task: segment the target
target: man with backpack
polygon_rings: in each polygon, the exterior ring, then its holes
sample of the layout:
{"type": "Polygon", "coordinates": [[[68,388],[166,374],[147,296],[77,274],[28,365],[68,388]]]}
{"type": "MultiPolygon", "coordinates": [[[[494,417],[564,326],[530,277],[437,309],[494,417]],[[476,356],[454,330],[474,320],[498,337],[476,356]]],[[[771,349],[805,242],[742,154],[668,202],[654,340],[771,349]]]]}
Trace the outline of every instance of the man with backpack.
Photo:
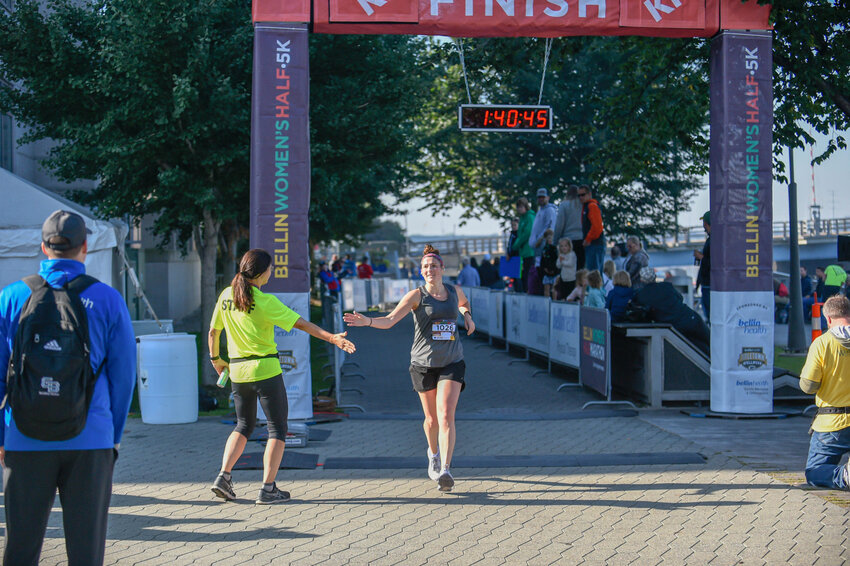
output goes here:
{"type": "Polygon", "coordinates": [[[135,340],[126,305],[119,292],[85,274],[86,238],[87,230],[82,216],[62,209],[51,214],[42,225],[42,251],[48,258],[41,263],[39,273],[5,287],[0,295],[0,367],[8,368],[5,380],[0,378],[0,396],[4,401],[0,423],[0,459],[3,463],[6,530],[4,565],[37,565],[48,519],[58,489],[61,502],[69,566],[103,564],[109,503],[111,495],[113,470],[134,387],[136,366],[135,340]]]}

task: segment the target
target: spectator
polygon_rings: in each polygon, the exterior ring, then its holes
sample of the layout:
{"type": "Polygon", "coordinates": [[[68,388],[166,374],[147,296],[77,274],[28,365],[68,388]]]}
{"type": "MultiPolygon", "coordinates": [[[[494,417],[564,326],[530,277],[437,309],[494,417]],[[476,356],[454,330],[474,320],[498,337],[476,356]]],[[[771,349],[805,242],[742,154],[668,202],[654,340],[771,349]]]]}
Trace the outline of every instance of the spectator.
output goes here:
{"type": "Polygon", "coordinates": [[[623,253],[619,243],[612,246],[610,253],[611,259],[615,265],[615,271],[623,270],[625,265],[626,259],[623,255],[623,253]]]}
{"type": "Polygon", "coordinates": [[[337,254],[333,254],[331,260],[331,266],[330,268],[338,278],[341,277],[342,269],[343,271],[343,266],[342,262],[337,254]]]}
{"type": "MultiPolygon", "coordinates": [[[[41,251],[45,254],[37,278],[12,283],[0,292],[0,366],[11,371],[0,382],[0,398],[5,399],[0,420],[0,461],[4,466],[5,548],[4,564],[37,565],[57,488],[59,492],[68,564],[99,565],[103,563],[114,468],[134,388],[136,371],[136,347],[127,304],[117,291],[85,274],[88,230],[82,217],[70,211],[55,211],[43,223],[41,251]],[[29,349],[16,341],[23,308],[47,283],[52,289],[69,288],[67,295],[57,290],[57,297],[68,297],[74,304],[64,303],[77,316],[87,324],[71,328],[87,329],[86,342],[73,341],[67,332],[49,340],[42,349],[29,349]],[[7,380],[20,391],[19,375],[41,385],[37,392],[53,393],[44,400],[60,410],[64,401],[80,401],[86,414],[82,430],[68,438],[59,419],[39,423],[44,431],[51,431],[63,439],[46,438],[26,428],[34,423],[33,406],[7,391],[7,380]],[[67,375],[75,365],[57,360],[52,344],[69,360],[91,365],[85,375],[67,375]],[[76,399],[69,398],[81,379],[92,380],[93,394],[87,400],[82,392],[76,399]],[[23,367],[21,357],[29,353],[28,363],[23,367]],[[87,360],[79,350],[86,346],[87,360]]],[[[38,310],[51,309],[56,316],[57,304],[40,300],[38,310]]],[[[24,329],[40,316],[27,314],[24,329]]],[[[38,338],[25,330],[21,331],[29,343],[38,338]]],[[[49,560],[53,563],[62,561],[54,553],[49,560]]]]}
{"type": "Polygon", "coordinates": [[[566,302],[576,302],[580,304],[584,303],[586,289],[588,282],[588,272],[585,268],[580,270],[576,271],[576,275],[575,286],[571,293],[566,298],[566,302]]]}
{"type": "Polygon", "coordinates": [[[506,242],[506,255],[509,260],[512,257],[517,255],[513,250],[513,246],[518,236],[519,219],[515,217],[510,219],[510,230],[506,242]]]}
{"type": "Polygon", "coordinates": [[[563,237],[558,241],[559,253],[556,265],[560,272],[556,286],[556,300],[565,300],[571,293],[575,287],[576,283],[576,270],[577,257],[572,248],[572,241],[567,237],[563,237]]]}
{"type": "Polygon", "coordinates": [[[801,291],[803,307],[804,320],[808,323],[811,319],[811,308],[814,302],[812,280],[808,275],[807,270],[804,266],[800,266],[801,286],[801,291]]]}
{"type": "Polygon", "coordinates": [[[650,267],[645,267],[639,272],[644,287],[636,291],[631,303],[639,307],[646,307],[650,321],[670,324],[687,338],[706,355],[710,355],[710,334],[707,325],[697,313],[684,304],[683,297],[670,282],[656,282],[656,276],[654,270],[650,267]]]}
{"type": "Polygon", "coordinates": [[[817,301],[821,303],[825,301],[824,297],[825,291],[825,267],[817,267],[815,272],[816,276],[816,285],[815,292],[817,296],[817,301]]]}
{"type": "Polygon", "coordinates": [[[611,322],[621,322],[625,320],[624,314],[627,306],[634,294],[634,290],[631,287],[631,280],[628,273],[624,270],[620,270],[615,273],[613,278],[614,286],[612,290],[607,294],[606,298],[605,307],[611,312],[611,322]]]}
{"type": "Polygon", "coordinates": [[[834,489],[850,490],[850,464],[839,465],[842,456],[850,450],[850,414],[846,411],[850,404],[850,317],[850,301],[845,297],[835,296],[826,301],[823,308],[829,330],[814,340],[809,348],[807,358],[800,376],[800,389],[806,393],[816,395],[817,414],[811,426],[811,437],[805,472],[807,482],[813,486],[834,489]]]}
{"type": "Polygon", "coordinates": [[[553,298],[555,290],[555,284],[558,274],[557,259],[558,261],[558,250],[553,242],[554,231],[548,228],[544,233],[545,243],[541,257],[541,269],[543,276],[543,296],[553,298]]]}
{"type": "Polygon", "coordinates": [[[374,273],[373,269],[369,263],[369,257],[364,256],[360,265],[357,266],[357,277],[360,279],[371,279],[374,273]]]}
{"type": "Polygon", "coordinates": [[[543,275],[540,266],[541,259],[544,247],[546,243],[544,233],[548,230],[554,230],[557,214],[557,208],[549,202],[549,194],[547,188],[540,188],[537,192],[537,196],[538,210],[536,214],[529,239],[530,244],[534,250],[535,259],[533,272],[529,276],[529,287],[528,292],[532,294],[539,295],[543,294],[543,275]]]}
{"type": "Polygon", "coordinates": [[[699,265],[699,268],[696,283],[696,289],[702,288],[701,303],[706,318],[710,323],[710,272],[711,268],[710,259],[710,238],[711,234],[710,211],[708,211],[702,216],[703,226],[707,236],[702,251],[694,250],[694,256],[699,265]]]}
{"type": "Polygon", "coordinates": [[[603,308],[605,307],[605,293],[603,289],[603,281],[601,273],[596,270],[588,272],[587,279],[588,283],[583,304],[588,307],[603,308]]]}
{"type": "Polygon", "coordinates": [[[329,268],[327,262],[321,261],[319,268],[319,277],[325,287],[330,295],[335,298],[339,296],[340,287],[340,283],[337,277],[329,268]]]}
{"type": "Polygon", "coordinates": [[[650,259],[648,255],[643,249],[640,239],[636,236],[629,236],[626,241],[626,245],[629,255],[626,260],[624,268],[629,274],[632,284],[633,289],[636,291],[642,287],[643,285],[640,273],[643,268],[648,267],[650,259]]]}
{"type": "Polygon", "coordinates": [[[571,247],[577,258],[576,268],[580,269],[584,268],[585,259],[584,248],[582,244],[583,237],[582,226],[582,205],[578,197],[578,186],[574,185],[570,185],[567,189],[565,199],[558,205],[558,209],[554,234],[555,239],[560,242],[561,238],[568,238],[571,242],[571,247]]]}
{"type": "Polygon", "coordinates": [[[355,277],[356,271],[356,266],[351,254],[346,254],[343,263],[342,274],[340,278],[348,277],[351,278],[355,277]]]}
{"type": "Polygon", "coordinates": [[[457,285],[464,286],[479,287],[481,284],[478,271],[471,265],[470,258],[464,257],[462,260],[462,268],[457,277],[457,285]]]}
{"type": "Polygon", "coordinates": [[[497,286],[500,282],[500,280],[497,268],[491,263],[491,258],[490,254],[485,254],[478,270],[481,286],[489,288],[502,288],[497,286]]]}
{"type": "Polygon", "coordinates": [[[469,260],[469,265],[477,271],[479,267],[478,260],[474,257],[470,257],[469,260]]]}
{"type": "Polygon", "coordinates": [[[788,311],[790,302],[789,291],[786,285],[774,277],[773,281],[775,312],[775,322],[781,324],[786,324],[788,321],[788,311]]]}
{"type": "Polygon", "coordinates": [[[520,256],[521,260],[520,278],[517,282],[519,287],[516,292],[526,292],[528,288],[528,279],[529,273],[534,264],[534,250],[529,244],[529,239],[534,221],[535,217],[535,212],[531,209],[529,201],[523,196],[516,201],[516,208],[519,219],[519,224],[517,232],[517,236],[511,248],[515,255],[520,256]]]}
{"type": "Polygon", "coordinates": [[[591,189],[586,185],[581,185],[577,193],[583,205],[582,212],[582,228],[583,238],[582,245],[585,251],[585,266],[589,271],[602,269],[605,246],[604,229],[600,207],[597,201],[593,198],[591,189]]]}
{"type": "Polygon", "coordinates": [[[603,281],[603,288],[606,294],[610,292],[614,288],[613,277],[616,270],[615,265],[613,260],[606,260],[603,265],[602,275],[603,281]]]}
{"type": "Polygon", "coordinates": [[[824,281],[824,297],[819,296],[818,298],[820,302],[825,302],[828,298],[838,294],[840,294],[842,285],[844,284],[847,278],[847,273],[838,265],[833,264],[826,267],[824,271],[825,276],[824,281]]]}

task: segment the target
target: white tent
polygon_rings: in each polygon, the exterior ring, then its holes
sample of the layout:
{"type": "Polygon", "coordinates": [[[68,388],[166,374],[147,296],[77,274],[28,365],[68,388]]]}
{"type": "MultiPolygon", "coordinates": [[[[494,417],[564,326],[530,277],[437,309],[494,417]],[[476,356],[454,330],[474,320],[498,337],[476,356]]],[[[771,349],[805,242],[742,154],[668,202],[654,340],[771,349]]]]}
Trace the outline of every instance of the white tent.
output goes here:
{"type": "Polygon", "coordinates": [[[90,210],[31,183],[4,169],[0,169],[0,240],[0,288],[38,271],[40,262],[45,258],[41,250],[41,227],[45,219],[54,211],[60,209],[71,210],[83,216],[87,227],[92,232],[88,237],[88,254],[86,260],[86,272],[122,292],[124,286],[121,274],[123,246],[128,230],[127,224],[119,220],[107,221],[96,219],[90,210]]]}

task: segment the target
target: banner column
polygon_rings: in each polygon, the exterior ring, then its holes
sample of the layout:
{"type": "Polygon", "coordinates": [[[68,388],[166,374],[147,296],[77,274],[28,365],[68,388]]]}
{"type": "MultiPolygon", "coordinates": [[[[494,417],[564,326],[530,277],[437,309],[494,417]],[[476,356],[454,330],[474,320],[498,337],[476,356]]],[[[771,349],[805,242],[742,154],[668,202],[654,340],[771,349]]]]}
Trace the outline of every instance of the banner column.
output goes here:
{"type": "MultiPolygon", "coordinates": [[[[270,251],[273,258],[271,278],[263,290],[274,295],[305,319],[309,321],[309,266],[308,215],[310,196],[309,98],[309,64],[308,31],[307,24],[255,23],[251,142],[250,214],[250,246],[270,251]]],[[[275,336],[285,380],[291,419],[307,419],[313,417],[311,380],[309,335],[300,331],[285,332],[276,327],[275,336]]]]}
{"type": "Polygon", "coordinates": [[[725,31],[715,37],[711,44],[710,81],[711,140],[710,145],[711,272],[711,410],[718,412],[747,413],[771,413],[773,408],[774,305],[772,267],[772,130],[773,123],[772,92],[772,38],[770,32],[725,31]]]}

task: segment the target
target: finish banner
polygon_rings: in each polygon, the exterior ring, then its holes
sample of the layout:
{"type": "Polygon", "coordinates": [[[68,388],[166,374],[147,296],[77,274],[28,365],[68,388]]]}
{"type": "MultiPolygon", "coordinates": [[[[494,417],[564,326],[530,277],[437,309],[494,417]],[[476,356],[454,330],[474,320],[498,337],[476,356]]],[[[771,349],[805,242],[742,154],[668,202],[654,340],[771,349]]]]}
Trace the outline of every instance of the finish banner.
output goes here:
{"type": "Polygon", "coordinates": [[[711,410],[719,412],[750,413],[770,413],[773,408],[773,314],[774,310],[772,260],[772,128],[773,124],[772,69],[772,37],[768,32],[723,32],[711,42],[711,138],[710,161],[711,259],[711,410]]]}
{"type": "Polygon", "coordinates": [[[255,26],[253,80],[250,191],[250,246],[267,249],[273,256],[272,275],[264,291],[274,293],[309,293],[309,272],[308,217],[310,196],[309,95],[309,65],[308,32],[305,24],[259,24],[255,26]]]}

